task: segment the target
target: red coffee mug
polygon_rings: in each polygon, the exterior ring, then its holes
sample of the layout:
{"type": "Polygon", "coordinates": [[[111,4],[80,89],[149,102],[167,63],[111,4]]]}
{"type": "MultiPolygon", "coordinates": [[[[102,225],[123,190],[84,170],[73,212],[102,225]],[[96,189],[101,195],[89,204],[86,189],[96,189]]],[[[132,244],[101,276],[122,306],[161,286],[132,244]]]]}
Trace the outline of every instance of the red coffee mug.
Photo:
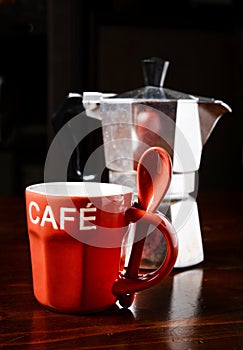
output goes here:
{"type": "Polygon", "coordinates": [[[119,296],[140,291],[157,283],[166,277],[174,266],[177,256],[177,236],[172,226],[166,217],[141,210],[132,206],[132,189],[120,185],[100,183],[64,182],[38,184],[27,187],[26,192],[26,206],[32,268],[34,294],[37,300],[47,308],[61,312],[74,313],[85,313],[101,311],[115,304],[119,296]],[[121,251],[125,236],[131,223],[139,220],[144,220],[158,227],[165,239],[167,246],[167,252],[163,264],[156,271],[130,279],[125,277],[121,267],[121,251]]]}

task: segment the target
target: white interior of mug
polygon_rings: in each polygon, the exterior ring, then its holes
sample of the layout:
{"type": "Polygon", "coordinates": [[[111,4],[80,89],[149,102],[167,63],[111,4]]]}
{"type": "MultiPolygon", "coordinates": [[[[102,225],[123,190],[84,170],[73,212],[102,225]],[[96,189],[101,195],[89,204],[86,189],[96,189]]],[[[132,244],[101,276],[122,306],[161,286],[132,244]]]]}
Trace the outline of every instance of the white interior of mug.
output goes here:
{"type": "Polygon", "coordinates": [[[52,196],[70,196],[87,197],[85,196],[92,197],[99,197],[117,195],[132,193],[132,188],[125,186],[117,184],[106,183],[88,182],[52,182],[48,183],[42,183],[29,186],[26,189],[26,191],[52,196]]]}

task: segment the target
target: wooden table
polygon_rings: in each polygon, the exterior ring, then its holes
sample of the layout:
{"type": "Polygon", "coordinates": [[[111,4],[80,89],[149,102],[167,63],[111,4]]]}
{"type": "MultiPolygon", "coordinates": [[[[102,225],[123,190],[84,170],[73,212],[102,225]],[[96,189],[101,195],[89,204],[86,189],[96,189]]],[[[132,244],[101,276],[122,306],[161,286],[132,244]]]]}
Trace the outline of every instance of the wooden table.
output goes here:
{"type": "Polygon", "coordinates": [[[205,255],[205,261],[199,265],[189,269],[175,269],[163,283],[151,289],[138,294],[131,309],[126,310],[116,307],[103,313],[85,316],[60,314],[48,311],[41,307],[33,297],[28,240],[26,229],[24,199],[20,198],[0,198],[0,264],[1,268],[0,281],[0,348],[7,349],[114,349],[162,349],[183,350],[204,349],[209,350],[218,349],[243,350],[243,208],[242,203],[243,193],[212,193],[199,196],[199,204],[205,255]]]}

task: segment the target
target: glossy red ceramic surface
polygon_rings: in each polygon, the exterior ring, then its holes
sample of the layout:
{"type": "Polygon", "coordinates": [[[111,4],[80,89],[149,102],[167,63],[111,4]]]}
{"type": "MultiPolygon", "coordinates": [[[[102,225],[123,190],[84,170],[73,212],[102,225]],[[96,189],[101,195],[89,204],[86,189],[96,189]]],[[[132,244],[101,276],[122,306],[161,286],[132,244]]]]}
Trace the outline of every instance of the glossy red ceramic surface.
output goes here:
{"type": "MultiPolygon", "coordinates": [[[[118,185],[91,183],[87,185],[93,191],[91,196],[81,192],[80,183],[51,183],[32,186],[26,189],[26,205],[28,229],[30,244],[34,293],[37,300],[43,305],[54,310],[62,312],[83,313],[100,311],[108,308],[128,294],[137,292],[152,286],[166,277],[174,266],[177,256],[177,239],[173,228],[166,217],[147,212],[141,208],[131,206],[132,196],[132,190],[118,185]],[[121,249],[123,245],[123,239],[129,228],[130,223],[136,223],[146,235],[147,226],[151,224],[159,229],[164,237],[167,245],[167,253],[162,266],[152,273],[142,276],[128,276],[121,268],[121,249]],[[53,190],[46,190],[44,186],[53,186],[53,190]],[[66,194],[62,191],[65,186],[69,189],[66,194]],[[72,187],[77,185],[78,190],[75,192],[72,187]],[[95,192],[95,186],[100,190],[95,192]]],[[[163,195],[169,180],[167,162],[161,172],[156,175],[160,169],[153,167],[154,158],[146,155],[146,166],[151,165],[152,173],[149,188],[155,183],[154,189],[158,187],[158,179],[164,178],[163,195]]],[[[132,254],[129,265],[139,265],[141,248],[135,241],[133,250],[137,251],[135,260],[132,254]]],[[[154,207],[152,190],[148,190],[151,201],[148,196],[144,197],[145,206],[150,206],[154,207]]],[[[133,300],[134,295],[130,295],[128,303],[121,302],[122,306],[129,307],[133,300]]],[[[143,168],[144,181],[148,180],[146,169],[143,168]]],[[[146,193],[142,190],[139,199],[139,204],[142,200],[141,195],[146,193]]],[[[159,203],[159,193],[154,201],[159,203]]],[[[140,187],[142,179],[142,174],[140,174],[140,187]]]]}

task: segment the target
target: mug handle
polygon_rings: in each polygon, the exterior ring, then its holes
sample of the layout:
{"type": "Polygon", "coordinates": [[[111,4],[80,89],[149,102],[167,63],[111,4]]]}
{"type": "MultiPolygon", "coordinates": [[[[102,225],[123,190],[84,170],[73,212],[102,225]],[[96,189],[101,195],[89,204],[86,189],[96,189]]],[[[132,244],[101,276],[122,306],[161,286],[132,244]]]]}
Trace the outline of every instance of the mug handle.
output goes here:
{"type": "MultiPolygon", "coordinates": [[[[131,294],[151,287],[166,278],[173,268],[175,264],[177,258],[178,252],[178,242],[176,233],[172,225],[166,216],[150,212],[145,211],[136,207],[132,206],[126,210],[125,217],[128,222],[134,223],[140,220],[146,224],[151,224],[159,229],[165,240],[167,248],[166,251],[166,255],[164,260],[160,267],[156,270],[145,274],[139,275],[135,278],[129,278],[121,273],[118,278],[115,282],[113,286],[113,292],[118,298],[126,299],[126,295],[131,300],[131,294]]],[[[131,305],[124,305],[128,307],[131,305]]]]}

